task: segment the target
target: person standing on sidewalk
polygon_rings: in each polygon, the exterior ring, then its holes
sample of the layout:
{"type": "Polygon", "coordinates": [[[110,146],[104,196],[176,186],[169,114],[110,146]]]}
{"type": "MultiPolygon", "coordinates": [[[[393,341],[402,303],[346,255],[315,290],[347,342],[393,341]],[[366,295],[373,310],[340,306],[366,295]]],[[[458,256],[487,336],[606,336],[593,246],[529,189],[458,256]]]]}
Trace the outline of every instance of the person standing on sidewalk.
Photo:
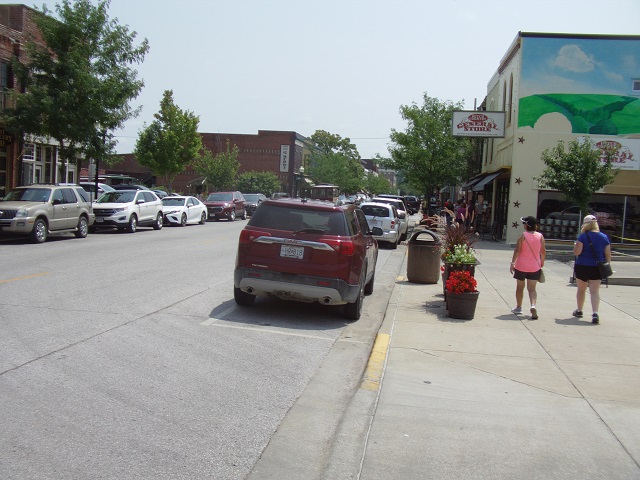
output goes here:
{"type": "Polygon", "coordinates": [[[609,239],[604,233],[600,232],[596,216],[588,215],[584,217],[581,233],[574,245],[573,253],[576,257],[574,271],[578,289],[576,294],[577,308],[572,315],[576,317],[582,317],[587,287],[589,288],[590,298],[592,309],[592,323],[599,324],[599,315],[598,311],[600,299],[599,292],[602,279],[596,262],[606,260],[611,263],[611,248],[609,239]]]}
{"type": "Polygon", "coordinates": [[[517,281],[516,290],[516,307],[511,311],[516,314],[522,314],[522,305],[526,279],[526,285],[531,305],[530,310],[532,320],[538,319],[537,309],[536,305],[537,297],[536,287],[541,274],[541,270],[545,263],[546,253],[545,241],[543,235],[536,231],[537,227],[537,220],[531,216],[521,218],[525,230],[518,238],[511,262],[510,271],[517,281]]]}

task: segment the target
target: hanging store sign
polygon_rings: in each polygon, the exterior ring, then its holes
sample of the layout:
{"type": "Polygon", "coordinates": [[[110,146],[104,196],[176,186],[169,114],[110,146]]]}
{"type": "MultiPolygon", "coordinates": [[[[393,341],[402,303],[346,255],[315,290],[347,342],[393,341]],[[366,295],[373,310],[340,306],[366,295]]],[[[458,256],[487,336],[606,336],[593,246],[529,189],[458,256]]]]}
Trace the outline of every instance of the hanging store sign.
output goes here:
{"type": "Polygon", "coordinates": [[[505,113],[493,111],[453,111],[452,132],[452,136],[477,137],[502,138],[505,136],[505,113]]]}
{"type": "Polygon", "coordinates": [[[281,145],[280,154],[280,172],[288,172],[289,170],[290,145],[281,145]]]}

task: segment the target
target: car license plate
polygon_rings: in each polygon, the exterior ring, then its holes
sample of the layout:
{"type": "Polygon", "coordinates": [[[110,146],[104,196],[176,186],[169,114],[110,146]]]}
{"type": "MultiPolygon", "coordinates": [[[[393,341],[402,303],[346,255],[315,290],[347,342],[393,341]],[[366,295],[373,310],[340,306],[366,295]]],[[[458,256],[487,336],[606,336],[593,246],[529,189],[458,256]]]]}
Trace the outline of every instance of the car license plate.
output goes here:
{"type": "Polygon", "coordinates": [[[293,246],[287,245],[282,245],[280,255],[281,257],[292,258],[302,259],[304,256],[304,247],[293,246]]]}
{"type": "Polygon", "coordinates": [[[103,218],[99,217],[98,217],[95,219],[97,223],[101,223],[105,220],[103,218]]]}

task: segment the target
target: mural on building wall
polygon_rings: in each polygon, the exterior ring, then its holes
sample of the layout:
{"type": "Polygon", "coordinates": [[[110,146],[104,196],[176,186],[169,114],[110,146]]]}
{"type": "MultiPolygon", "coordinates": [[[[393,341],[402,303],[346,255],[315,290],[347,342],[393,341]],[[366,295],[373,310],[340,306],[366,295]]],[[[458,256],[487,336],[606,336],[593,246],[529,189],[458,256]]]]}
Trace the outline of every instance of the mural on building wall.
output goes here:
{"type": "Polygon", "coordinates": [[[640,40],[632,39],[578,38],[548,38],[524,37],[522,47],[522,69],[520,89],[518,128],[536,128],[536,124],[546,115],[563,115],[570,133],[594,135],[640,136],[640,91],[633,91],[633,80],[640,81],[640,40]]]}

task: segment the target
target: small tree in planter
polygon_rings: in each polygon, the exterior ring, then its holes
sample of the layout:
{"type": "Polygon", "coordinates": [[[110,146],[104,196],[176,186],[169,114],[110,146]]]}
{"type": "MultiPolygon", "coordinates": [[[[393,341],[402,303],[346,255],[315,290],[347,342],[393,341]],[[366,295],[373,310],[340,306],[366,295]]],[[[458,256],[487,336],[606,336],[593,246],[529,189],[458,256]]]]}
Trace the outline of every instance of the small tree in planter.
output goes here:
{"type": "Polygon", "coordinates": [[[475,265],[478,264],[473,246],[477,239],[474,233],[463,225],[452,225],[445,228],[441,237],[442,247],[442,253],[441,258],[444,264],[443,273],[443,291],[450,272],[458,270],[466,270],[470,271],[471,275],[475,275],[475,265]]]}

